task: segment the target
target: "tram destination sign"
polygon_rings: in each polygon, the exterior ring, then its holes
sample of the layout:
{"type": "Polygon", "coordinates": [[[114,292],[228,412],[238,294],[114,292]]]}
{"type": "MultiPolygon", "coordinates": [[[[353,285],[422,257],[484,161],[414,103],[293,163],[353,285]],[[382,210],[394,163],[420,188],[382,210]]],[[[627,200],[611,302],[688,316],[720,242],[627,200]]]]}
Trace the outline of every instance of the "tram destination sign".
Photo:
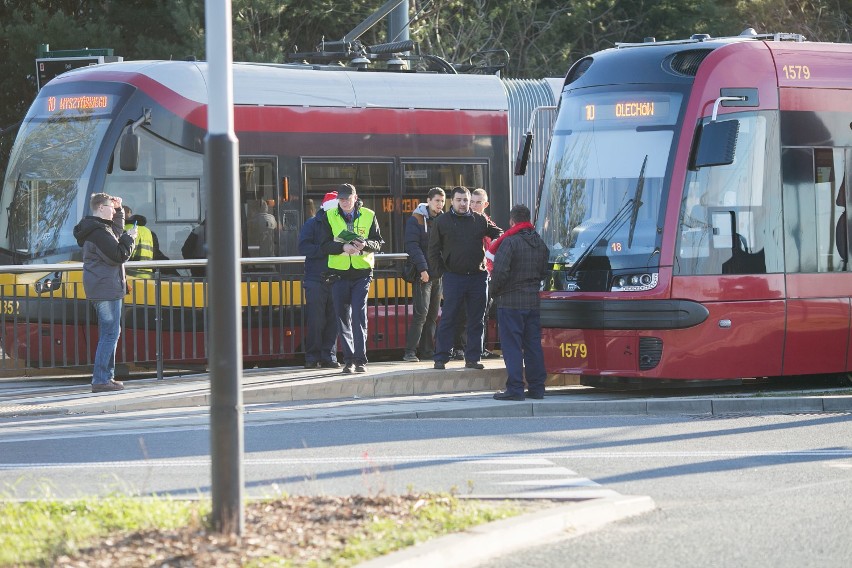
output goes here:
{"type": "Polygon", "coordinates": [[[66,113],[70,111],[77,111],[83,113],[107,113],[111,110],[112,104],[112,97],[109,95],[97,94],[75,95],[64,95],[50,96],[45,98],[45,106],[44,110],[46,114],[50,115],[58,113],[66,113]]]}
{"type": "Polygon", "coordinates": [[[586,121],[609,120],[630,120],[653,119],[661,117],[667,117],[669,113],[669,100],[639,99],[625,99],[627,100],[604,101],[599,103],[595,102],[590,102],[580,107],[580,119],[586,121]]]}

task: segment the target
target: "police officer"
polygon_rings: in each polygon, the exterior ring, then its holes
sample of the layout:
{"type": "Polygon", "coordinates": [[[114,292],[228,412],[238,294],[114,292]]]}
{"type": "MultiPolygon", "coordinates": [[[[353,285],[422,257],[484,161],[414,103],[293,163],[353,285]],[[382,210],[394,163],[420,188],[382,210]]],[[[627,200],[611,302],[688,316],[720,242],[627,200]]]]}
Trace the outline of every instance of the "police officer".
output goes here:
{"type": "Polygon", "coordinates": [[[374,254],[380,251],[384,243],[374,211],[367,208],[358,200],[356,189],[352,184],[341,184],[337,190],[338,206],[328,211],[326,217],[326,233],[321,252],[328,255],[328,265],[331,276],[336,279],[332,285],[332,294],[339,334],[342,340],[345,359],[343,373],[366,372],[367,300],[375,261],[374,254]]]}

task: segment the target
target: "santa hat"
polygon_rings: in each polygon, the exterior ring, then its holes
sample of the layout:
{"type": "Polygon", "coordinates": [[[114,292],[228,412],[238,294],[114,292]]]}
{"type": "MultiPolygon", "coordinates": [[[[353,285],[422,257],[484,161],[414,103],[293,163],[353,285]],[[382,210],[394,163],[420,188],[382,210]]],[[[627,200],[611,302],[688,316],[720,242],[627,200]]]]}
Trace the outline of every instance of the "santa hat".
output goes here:
{"type": "Polygon", "coordinates": [[[325,194],[322,202],[322,206],[323,210],[328,211],[333,209],[337,207],[338,203],[337,195],[338,196],[337,191],[332,191],[325,194]]]}

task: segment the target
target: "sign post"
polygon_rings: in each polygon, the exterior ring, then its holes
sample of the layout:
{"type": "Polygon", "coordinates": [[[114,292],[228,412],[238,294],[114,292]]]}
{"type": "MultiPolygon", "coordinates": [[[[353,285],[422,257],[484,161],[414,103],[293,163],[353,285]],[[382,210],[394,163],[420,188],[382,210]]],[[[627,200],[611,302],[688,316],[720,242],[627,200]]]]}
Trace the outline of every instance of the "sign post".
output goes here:
{"type": "Polygon", "coordinates": [[[73,69],[94,65],[113,62],[123,61],[123,56],[114,56],[112,48],[104,48],[49,51],[49,44],[39,44],[38,55],[36,59],[36,71],[37,89],[39,90],[48,82],[59,75],[73,69]]]}

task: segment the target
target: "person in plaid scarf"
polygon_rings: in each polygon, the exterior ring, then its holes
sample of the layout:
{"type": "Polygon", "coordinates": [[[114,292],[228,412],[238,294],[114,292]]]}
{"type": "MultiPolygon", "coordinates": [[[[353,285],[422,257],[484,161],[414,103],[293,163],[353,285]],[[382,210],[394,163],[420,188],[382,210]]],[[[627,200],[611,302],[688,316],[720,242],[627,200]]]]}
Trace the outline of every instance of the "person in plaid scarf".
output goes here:
{"type": "Polygon", "coordinates": [[[526,395],[534,399],[542,399],[544,395],[546,374],[541,339],[539,292],[548,269],[549,250],[531,223],[531,214],[528,207],[519,203],[510,210],[510,229],[491,244],[488,252],[493,258],[494,266],[491,277],[491,291],[496,301],[500,341],[508,376],[505,390],[493,394],[496,400],[524,400],[526,395]],[[525,377],[528,387],[525,395],[524,386],[525,377]]]}

